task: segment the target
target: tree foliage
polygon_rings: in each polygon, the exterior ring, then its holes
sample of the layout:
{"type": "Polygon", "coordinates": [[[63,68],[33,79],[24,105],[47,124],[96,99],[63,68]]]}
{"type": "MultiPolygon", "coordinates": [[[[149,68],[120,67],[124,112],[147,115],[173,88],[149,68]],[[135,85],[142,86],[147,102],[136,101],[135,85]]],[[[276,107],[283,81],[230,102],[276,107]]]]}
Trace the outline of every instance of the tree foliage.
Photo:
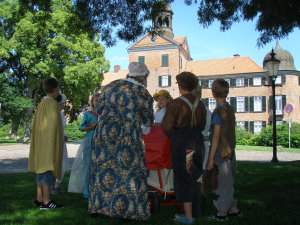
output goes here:
{"type": "MultiPolygon", "coordinates": [[[[269,42],[274,38],[281,38],[285,37],[295,29],[300,27],[300,2],[297,0],[288,0],[284,1],[280,0],[184,0],[187,5],[198,7],[198,22],[205,27],[209,26],[215,21],[219,21],[221,32],[230,29],[233,23],[239,22],[243,20],[246,21],[257,20],[256,26],[256,30],[261,33],[257,41],[258,45],[263,45],[269,42]]],[[[108,46],[115,45],[117,38],[127,41],[133,41],[143,33],[151,31],[156,32],[151,26],[146,26],[147,22],[152,21],[158,13],[166,8],[168,4],[171,4],[175,0],[73,0],[76,12],[85,22],[85,27],[91,28],[101,34],[102,39],[108,46]]],[[[47,1],[38,0],[32,1],[21,1],[27,4],[29,2],[37,4],[42,4],[44,8],[47,8],[47,1]]]]}
{"type": "MultiPolygon", "coordinates": [[[[209,26],[215,21],[219,21],[221,31],[229,30],[235,22],[257,20],[256,26],[256,30],[261,33],[257,41],[258,45],[263,45],[269,42],[274,38],[281,38],[285,37],[295,29],[300,27],[300,2],[297,0],[199,0],[184,0],[185,4],[194,7],[198,7],[198,22],[205,27],[209,26]]],[[[89,30],[89,35],[101,34],[101,40],[105,42],[107,46],[115,45],[118,39],[126,41],[135,41],[140,35],[150,31],[154,34],[158,32],[155,27],[148,25],[157,15],[160,12],[167,8],[168,4],[171,4],[175,0],[72,0],[73,4],[76,10],[75,12],[82,21],[78,29],[89,30]]],[[[15,11],[23,11],[32,7],[38,7],[46,11],[51,11],[51,6],[50,1],[38,0],[20,0],[22,7],[15,11]]],[[[72,20],[68,20],[70,25],[74,24],[72,20]]]]}
{"type": "Polygon", "coordinates": [[[5,76],[1,76],[0,79],[0,88],[1,90],[0,95],[1,111],[1,115],[3,119],[4,123],[6,123],[10,120],[12,120],[15,118],[20,118],[25,120],[26,118],[24,115],[27,109],[32,107],[32,100],[22,96],[22,93],[20,93],[20,89],[17,87],[15,87],[15,84],[10,82],[5,76]]]}
{"type": "MultiPolygon", "coordinates": [[[[285,37],[295,29],[300,27],[300,1],[296,0],[284,0],[286,1],[278,0],[201,0],[199,1],[195,0],[195,2],[201,2],[198,11],[198,15],[199,23],[206,27],[210,26],[215,20],[220,22],[220,29],[223,31],[230,29],[233,23],[239,22],[243,20],[248,21],[257,20],[256,26],[256,30],[261,33],[257,41],[258,45],[261,46],[269,42],[275,38],[279,39],[285,37]]],[[[189,0],[185,2],[191,4],[193,0],[189,0]]]]}
{"type": "Polygon", "coordinates": [[[27,97],[32,98],[40,86],[41,80],[48,77],[54,77],[58,79],[62,90],[66,95],[70,104],[76,109],[87,103],[89,95],[98,88],[103,78],[103,73],[109,69],[109,63],[104,57],[105,48],[99,43],[100,36],[95,34],[94,30],[86,28],[86,24],[76,13],[71,0],[34,1],[24,0],[6,0],[0,2],[0,73],[4,75],[20,89],[23,97],[27,97]]]}

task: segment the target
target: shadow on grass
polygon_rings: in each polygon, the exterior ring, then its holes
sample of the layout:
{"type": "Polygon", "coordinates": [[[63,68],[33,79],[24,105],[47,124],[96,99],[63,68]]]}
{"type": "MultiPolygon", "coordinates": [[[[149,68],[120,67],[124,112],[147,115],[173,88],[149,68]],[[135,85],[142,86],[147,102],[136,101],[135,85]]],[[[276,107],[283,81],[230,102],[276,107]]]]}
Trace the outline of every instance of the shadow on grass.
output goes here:
{"type": "MultiPolygon", "coordinates": [[[[18,158],[16,159],[0,159],[0,174],[15,173],[29,172],[28,171],[28,158],[18,158]]],[[[72,165],[74,160],[74,158],[69,158],[69,165],[72,165]]]]}
{"type": "MultiPolygon", "coordinates": [[[[239,202],[239,208],[243,211],[243,216],[238,218],[232,218],[223,224],[244,225],[280,225],[299,224],[300,218],[300,181],[299,177],[300,171],[300,161],[274,164],[268,163],[238,162],[236,184],[236,196],[239,202]]],[[[1,197],[0,220],[0,225],[17,224],[48,224],[46,225],[69,224],[73,225],[86,224],[96,225],[103,224],[107,225],[120,224],[119,220],[103,216],[91,218],[87,212],[88,201],[82,198],[81,194],[65,193],[61,195],[52,197],[54,200],[65,205],[65,208],[52,211],[41,211],[33,206],[32,203],[35,197],[35,173],[28,173],[6,174],[0,174],[1,189],[0,192],[1,197]]],[[[153,215],[152,220],[147,222],[143,222],[137,221],[129,224],[173,225],[174,214],[179,212],[176,206],[162,206],[160,212],[153,215]]],[[[220,224],[220,222],[208,219],[207,216],[214,214],[215,211],[211,201],[211,194],[210,190],[206,190],[205,194],[206,198],[206,209],[201,218],[197,220],[195,224],[203,225],[220,224]]],[[[66,191],[70,173],[67,172],[63,181],[63,186],[66,191]]]]}

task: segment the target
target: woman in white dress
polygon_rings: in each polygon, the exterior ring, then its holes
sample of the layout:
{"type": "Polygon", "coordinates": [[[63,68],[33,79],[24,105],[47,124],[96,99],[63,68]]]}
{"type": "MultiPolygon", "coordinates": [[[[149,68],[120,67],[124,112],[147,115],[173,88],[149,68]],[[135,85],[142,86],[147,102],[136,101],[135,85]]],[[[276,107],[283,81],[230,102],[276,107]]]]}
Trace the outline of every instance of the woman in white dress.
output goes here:
{"type": "Polygon", "coordinates": [[[169,92],[165,90],[160,90],[160,91],[156,93],[153,95],[153,99],[157,102],[157,110],[154,115],[154,125],[160,126],[161,122],[162,123],[166,110],[167,105],[172,99],[172,98],[169,92]]]}

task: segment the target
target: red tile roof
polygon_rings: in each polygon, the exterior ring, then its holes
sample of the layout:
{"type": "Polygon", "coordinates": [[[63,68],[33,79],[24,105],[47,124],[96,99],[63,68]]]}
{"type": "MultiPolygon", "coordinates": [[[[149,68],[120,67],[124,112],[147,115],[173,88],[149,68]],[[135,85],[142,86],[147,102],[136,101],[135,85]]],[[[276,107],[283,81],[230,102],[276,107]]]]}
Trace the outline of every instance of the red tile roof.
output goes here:
{"type": "Polygon", "coordinates": [[[263,72],[263,69],[254,62],[251,58],[247,57],[234,57],[232,58],[215,59],[209,60],[191,61],[187,63],[187,67],[184,70],[192,72],[198,76],[207,76],[212,75],[231,74],[246,73],[259,72],[263,72]]]}

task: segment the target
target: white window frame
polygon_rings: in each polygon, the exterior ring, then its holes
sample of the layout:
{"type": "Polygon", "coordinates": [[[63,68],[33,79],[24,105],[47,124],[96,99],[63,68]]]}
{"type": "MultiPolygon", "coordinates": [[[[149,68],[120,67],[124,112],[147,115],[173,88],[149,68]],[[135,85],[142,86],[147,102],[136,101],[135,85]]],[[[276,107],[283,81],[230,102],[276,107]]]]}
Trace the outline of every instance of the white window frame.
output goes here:
{"type": "Polygon", "coordinates": [[[161,78],[161,87],[166,87],[170,86],[169,81],[169,76],[167,75],[162,75],[161,78]]]}
{"type": "Polygon", "coordinates": [[[282,84],[282,76],[277,76],[275,80],[275,84],[282,84]]]}
{"type": "Polygon", "coordinates": [[[245,112],[245,97],[236,97],[236,112],[245,112]]]}
{"type": "Polygon", "coordinates": [[[261,112],[262,110],[262,96],[254,96],[253,99],[253,111],[256,112],[261,112]]]}
{"type": "Polygon", "coordinates": [[[242,129],[246,129],[245,125],[245,121],[238,121],[237,120],[236,125],[242,129]]]}
{"type": "Polygon", "coordinates": [[[228,84],[230,87],[230,79],[224,79],[228,84]]]}
{"type": "Polygon", "coordinates": [[[261,86],[262,84],[262,78],[260,77],[254,77],[253,80],[253,86],[261,86]]]}
{"type": "Polygon", "coordinates": [[[212,86],[213,80],[208,80],[208,87],[211,88],[212,86]]]}
{"type": "Polygon", "coordinates": [[[245,82],[244,78],[237,78],[236,81],[236,86],[245,86],[245,82]]]}
{"type": "Polygon", "coordinates": [[[198,80],[198,85],[201,86],[201,80],[198,80]]]}
{"type": "Polygon", "coordinates": [[[283,107],[283,103],[282,99],[283,101],[282,95],[278,95],[280,96],[275,96],[275,100],[276,104],[275,102],[276,108],[276,115],[282,115],[283,113],[283,109],[282,111],[283,107]]]}
{"type": "Polygon", "coordinates": [[[254,134],[259,134],[261,131],[263,127],[262,122],[263,121],[254,121],[254,127],[253,131],[254,129],[254,134]]]}
{"type": "Polygon", "coordinates": [[[209,98],[208,107],[209,105],[209,110],[212,111],[216,108],[216,102],[215,98],[209,98]]]}

